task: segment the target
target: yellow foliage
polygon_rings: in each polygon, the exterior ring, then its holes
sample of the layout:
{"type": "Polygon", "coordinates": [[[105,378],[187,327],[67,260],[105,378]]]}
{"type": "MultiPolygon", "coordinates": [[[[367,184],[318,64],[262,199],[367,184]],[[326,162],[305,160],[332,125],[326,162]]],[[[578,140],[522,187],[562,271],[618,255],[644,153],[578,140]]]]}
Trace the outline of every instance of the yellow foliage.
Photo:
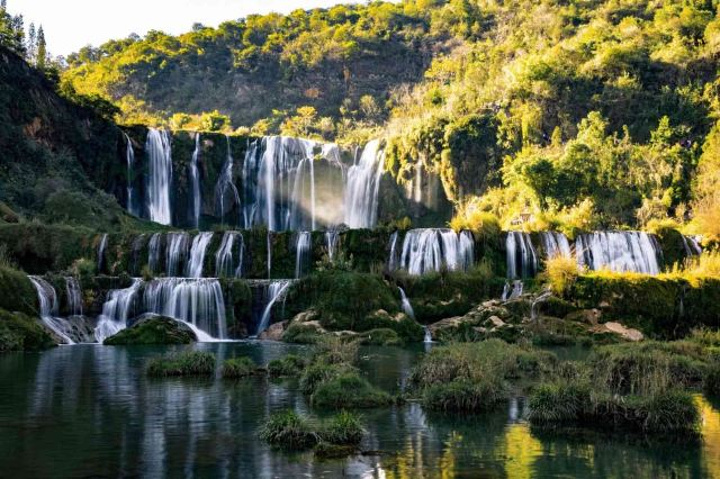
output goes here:
{"type": "Polygon", "coordinates": [[[575,282],[577,278],[581,273],[581,269],[573,256],[557,255],[546,260],[546,267],[545,274],[551,290],[558,296],[563,296],[575,282]]]}

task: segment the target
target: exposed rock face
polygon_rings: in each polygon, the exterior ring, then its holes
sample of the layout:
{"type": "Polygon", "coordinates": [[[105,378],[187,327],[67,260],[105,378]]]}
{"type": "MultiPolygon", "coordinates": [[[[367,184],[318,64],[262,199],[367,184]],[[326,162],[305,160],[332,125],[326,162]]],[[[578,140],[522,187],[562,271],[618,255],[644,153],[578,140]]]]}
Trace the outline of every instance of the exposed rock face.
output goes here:
{"type": "Polygon", "coordinates": [[[612,333],[617,335],[623,339],[628,341],[635,342],[641,341],[644,339],[644,335],[638,329],[628,328],[617,322],[608,322],[596,327],[594,331],[598,333],[612,333]]]}
{"type": "Polygon", "coordinates": [[[263,340],[280,341],[287,327],[288,323],[287,321],[283,321],[271,325],[264,331],[259,335],[259,339],[263,340]]]}

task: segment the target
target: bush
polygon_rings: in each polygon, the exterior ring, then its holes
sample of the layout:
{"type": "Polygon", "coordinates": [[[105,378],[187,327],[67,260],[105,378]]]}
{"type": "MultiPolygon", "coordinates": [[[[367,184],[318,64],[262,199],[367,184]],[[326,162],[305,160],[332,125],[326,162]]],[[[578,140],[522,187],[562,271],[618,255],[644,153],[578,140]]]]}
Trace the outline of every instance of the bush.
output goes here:
{"type": "Polygon", "coordinates": [[[288,327],[283,334],[282,341],[287,343],[302,344],[315,344],[322,340],[322,335],[316,326],[293,323],[288,326],[288,327]]]}
{"type": "Polygon", "coordinates": [[[297,376],[302,372],[306,365],[305,359],[295,355],[288,355],[280,359],[271,360],[268,364],[268,371],[271,376],[279,377],[282,376],[297,376]]]}
{"type": "Polygon", "coordinates": [[[343,411],[330,419],[329,423],[325,426],[320,434],[322,440],[334,445],[358,445],[362,439],[365,432],[359,417],[351,412],[343,411]]]}
{"type": "Polygon", "coordinates": [[[354,364],[357,360],[359,343],[355,341],[348,341],[338,337],[332,336],[325,336],[316,345],[313,361],[320,361],[332,364],[342,364],[340,363],[354,364]]]}
{"type": "Polygon", "coordinates": [[[311,365],[304,370],[300,380],[300,386],[303,393],[307,395],[312,395],[320,384],[324,382],[348,372],[355,371],[352,367],[346,364],[328,364],[320,362],[311,365]]]}
{"type": "Polygon", "coordinates": [[[379,328],[363,333],[359,336],[360,344],[367,345],[392,346],[398,346],[403,344],[402,340],[394,330],[386,328],[379,328]]]}
{"type": "Polygon", "coordinates": [[[51,335],[32,318],[20,313],[11,313],[4,310],[0,309],[0,353],[14,351],[38,351],[48,349],[56,345],[51,335]]]}
{"type": "Polygon", "coordinates": [[[189,351],[176,354],[172,354],[154,358],[149,361],[147,368],[147,375],[156,377],[177,376],[208,376],[214,374],[215,364],[215,356],[209,353],[196,351],[189,351]]]}
{"type": "Polygon", "coordinates": [[[223,364],[222,373],[222,377],[227,378],[241,378],[250,376],[255,374],[257,368],[254,362],[249,357],[238,357],[226,360],[223,364]]]}
{"type": "Polygon", "coordinates": [[[545,265],[546,267],[545,272],[551,291],[562,298],[568,291],[569,291],[581,272],[576,260],[573,256],[558,255],[547,259],[545,265]]]}
{"type": "Polygon", "coordinates": [[[308,421],[293,411],[289,410],[271,415],[269,419],[260,427],[259,433],[259,437],[269,444],[289,450],[303,450],[311,448],[317,444],[319,440],[318,434],[312,428],[308,421]]]}
{"type": "Polygon", "coordinates": [[[320,383],[315,390],[311,397],[311,404],[316,407],[337,408],[368,408],[389,405],[393,400],[390,395],[372,386],[368,381],[361,377],[356,373],[349,372],[329,379],[320,383]]]}
{"type": "Polygon", "coordinates": [[[479,412],[490,410],[499,402],[506,397],[507,390],[503,381],[490,379],[477,382],[462,380],[453,381],[447,384],[434,384],[425,389],[422,400],[425,406],[431,409],[445,411],[479,412]]]}

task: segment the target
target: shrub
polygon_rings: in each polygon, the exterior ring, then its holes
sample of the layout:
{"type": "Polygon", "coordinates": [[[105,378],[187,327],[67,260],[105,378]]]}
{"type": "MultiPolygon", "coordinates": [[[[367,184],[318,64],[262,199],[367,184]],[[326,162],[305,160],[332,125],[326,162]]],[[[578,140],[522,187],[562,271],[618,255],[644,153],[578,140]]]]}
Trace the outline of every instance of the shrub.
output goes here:
{"type": "Polygon", "coordinates": [[[309,325],[299,324],[293,323],[288,326],[282,337],[282,341],[287,343],[302,344],[315,344],[322,340],[322,336],[317,327],[309,325]]]}
{"type": "Polygon", "coordinates": [[[222,374],[223,378],[241,378],[253,375],[256,371],[256,365],[249,357],[239,357],[237,358],[232,358],[227,360],[223,363],[222,374]]]}
{"type": "Polygon", "coordinates": [[[360,340],[360,344],[367,345],[394,346],[398,346],[403,344],[402,340],[394,330],[387,328],[377,328],[362,334],[359,336],[360,340]]]}
{"type": "Polygon", "coordinates": [[[343,411],[330,419],[329,423],[325,426],[320,434],[322,440],[334,445],[356,445],[360,443],[365,432],[361,422],[360,417],[350,412],[343,411]]]}
{"type": "Polygon", "coordinates": [[[57,345],[48,332],[33,319],[21,313],[11,313],[4,310],[0,309],[0,353],[12,351],[38,351],[50,348],[57,345]]]}
{"type": "Polygon", "coordinates": [[[545,274],[552,292],[561,297],[568,292],[581,272],[576,259],[571,256],[559,255],[547,259],[545,265],[545,274]]]}
{"type": "Polygon", "coordinates": [[[372,386],[368,381],[361,377],[356,373],[348,372],[321,382],[317,387],[311,397],[311,401],[312,405],[317,407],[338,408],[367,408],[388,405],[393,401],[390,395],[372,386]]]}
{"type": "Polygon", "coordinates": [[[302,372],[306,365],[305,359],[295,355],[288,355],[280,359],[271,360],[268,364],[268,371],[271,376],[279,377],[282,376],[296,376],[302,372]]]}
{"type": "Polygon", "coordinates": [[[300,385],[302,392],[307,395],[312,395],[321,383],[348,372],[355,371],[352,367],[346,364],[328,364],[320,362],[319,363],[315,363],[306,368],[301,376],[300,385]]]}
{"type": "Polygon", "coordinates": [[[332,336],[325,336],[316,345],[315,350],[314,361],[321,361],[332,364],[342,364],[340,363],[354,364],[357,360],[359,344],[355,341],[348,341],[338,337],[332,336]]]}
{"type": "Polygon", "coordinates": [[[169,376],[208,376],[214,374],[215,364],[215,356],[209,353],[197,351],[188,351],[177,354],[172,354],[154,358],[149,361],[147,368],[147,374],[150,376],[160,377],[169,376]]]}
{"type": "Polygon", "coordinates": [[[489,379],[476,382],[461,380],[453,381],[447,384],[434,384],[425,389],[423,396],[423,403],[430,409],[445,411],[479,412],[490,410],[500,401],[506,397],[506,387],[503,381],[489,379]]]}
{"type": "Polygon", "coordinates": [[[308,421],[293,411],[287,410],[272,415],[259,429],[259,437],[269,444],[289,450],[303,450],[311,448],[317,444],[319,439],[318,435],[312,428],[308,421]]]}

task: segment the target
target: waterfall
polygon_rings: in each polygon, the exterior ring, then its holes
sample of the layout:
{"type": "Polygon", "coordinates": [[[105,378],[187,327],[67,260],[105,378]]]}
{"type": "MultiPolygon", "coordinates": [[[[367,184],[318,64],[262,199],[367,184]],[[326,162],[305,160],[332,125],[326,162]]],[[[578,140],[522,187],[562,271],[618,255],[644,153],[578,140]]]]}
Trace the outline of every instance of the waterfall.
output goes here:
{"type": "Polygon", "coordinates": [[[314,152],[317,145],[314,141],[288,137],[272,136],[254,142],[248,149],[243,167],[243,216],[246,230],[256,225],[266,225],[269,231],[312,229],[316,225],[315,210],[315,201],[314,152]]]}
{"type": "Polygon", "coordinates": [[[187,261],[189,244],[189,235],[186,233],[170,233],[166,235],[166,272],[167,276],[178,276],[183,269],[183,263],[187,261]]]}
{"type": "Polygon", "coordinates": [[[414,311],[410,302],[406,295],[404,288],[398,287],[401,297],[401,304],[402,308],[406,315],[413,319],[415,319],[414,311]]]}
{"type": "Polygon", "coordinates": [[[548,231],[540,233],[547,258],[554,258],[559,256],[572,257],[572,253],[568,239],[563,233],[557,232],[548,231]]]}
{"type": "Polygon", "coordinates": [[[344,198],[345,222],[350,228],[372,228],[377,224],[379,188],[381,177],[384,169],[385,159],[384,153],[380,148],[380,140],[373,140],[366,145],[361,155],[359,162],[349,168],[344,198]]]}
{"type": "Polygon", "coordinates": [[[159,232],[152,235],[148,245],[148,267],[152,273],[159,273],[160,266],[161,250],[161,244],[162,236],[159,232]]]}
{"type": "Polygon", "coordinates": [[[338,248],[339,242],[339,232],[335,230],[325,231],[326,246],[328,258],[329,262],[334,262],[335,256],[338,248]]]}
{"type": "Polygon", "coordinates": [[[201,278],[203,275],[203,269],[206,250],[214,234],[209,232],[204,232],[197,235],[193,240],[188,263],[186,270],[186,276],[192,278],[201,278]]]}
{"type": "Polygon", "coordinates": [[[97,263],[97,270],[98,274],[101,273],[104,265],[105,253],[107,245],[108,239],[108,233],[102,235],[98,248],[98,252],[97,254],[98,258],[97,263]]]}
{"type": "Polygon", "coordinates": [[[238,232],[226,232],[223,237],[220,247],[216,253],[216,276],[221,277],[234,277],[238,278],[242,277],[242,270],[244,254],[244,237],[238,232]],[[238,247],[237,266],[234,261],[233,249],[237,240],[238,247]]]}
{"type": "Polygon", "coordinates": [[[271,235],[270,231],[268,231],[266,236],[267,254],[267,265],[268,279],[271,279],[272,263],[272,244],[271,235]]]}
{"type": "Polygon", "coordinates": [[[139,274],[140,257],[144,244],[145,234],[140,234],[133,240],[132,245],[132,261],[130,274],[139,274]]]}
{"type": "Polygon", "coordinates": [[[697,256],[702,255],[702,250],[701,243],[699,237],[689,236],[682,235],[683,245],[686,257],[697,256]]]}
{"type": "Polygon", "coordinates": [[[306,232],[298,232],[296,240],[296,255],[295,278],[297,279],[307,272],[311,257],[311,248],[312,238],[310,232],[304,231],[306,232]]]}
{"type": "Polygon", "coordinates": [[[424,334],[424,338],[423,343],[428,344],[433,343],[432,336],[430,329],[426,326],[423,326],[424,334]]]}
{"type": "Polygon", "coordinates": [[[134,279],[132,285],[128,288],[109,291],[107,302],[104,303],[102,313],[99,317],[97,326],[95,330],[95,338],[98,343],[102,343],[107,338],[116,334],[127,327],[128,318],[136,296],[143,282],[139,279],[134,279]]]}
{"type": "Polygon", "coordinates": [[[82,316],[83,312],[82,295],[80,284],[76,278],[69,276],[65,277],[66,287],[66,292],[68,303],[68,308],[72,316],[82,316]]]}
{"type": "Polygon", "coordinates": [[[57,294],[53,286],[42,278],[34,276],[28,276],[36,289],[39,302],[40,312],[40,317],[45,326],[55,333],[61,340],[68,344],[76,344],[70,337],[69,323],[58,317],[59,313],[57,294]]]}
{"type": "Polygon", "coordinates": [[[226,136],[227,149],[226,160],[224,164],[215,189],[215,199],[220,220],[224,225],[225,215],[227,210],[234,205],[240,208],[241,202],[238,190],[234,184],[233,179],[234,160],[232,154],[230,137],[226,136]],[[228,204],[226,209],[226,196],[229,189],[232,194],[232,204],[228,204]]]}
{"type": "Polygon", "coordinates": [[[256,334],[257,336],[267,329],[270,324],[272,309],[276,302],[283,297],[289,287],[293,282],[289,280],[280,280],[271,282],[268,287],[268,301],[264,309],[256,334]]]}
{"type": "Polygon", "coordinates": [[[195,136],[195,147],[189,167],[189,174],[191,197],[191,201],[189,202],[190,210],[190,215],[191,224],[195,229],[199,228],[199,224],[201,208],[201,194],[200,179],[198,163],[200,154],[201,141],[201,135],[198,131],[195,136]]]}
{"type": "Polygon", "coordinates": [[[225,339],[227,335],[225,304],[222,289],[217,279],[163,278],[153,280],[146,286],[144,294],[145,309],[149,312],[181,320],[191,324],[205,332],[214,338],[225,339]]]}
{"type": "Polygon", "coordinates": [[[148,168],[146,194],[147,209],[150,220],[165,225],[170,225],[172,221],[170,195],[173,170],[172,163],[170,138],[167,131],[151,128],[148,132],[145,149],[148,155],[148,168]]]}
{"type": "Polygon", "coordinates": [[[511,286],[511,282],[506,282],[504,288],[501,299],[502,301],[506,301],[518,298],[523,295],[524,285],[521,280],[513,280],[511,286]]]}
{"type": "Polygon", "coordinates": [[[582,266],[586,266],[592,270],[608,269],[618,272],[630,271],[655,275],[660,272],[658,259],[660,250],[654,237],[643,232],[595,232],[595,233],[579,235],[576,241],[576,252],[578,264],[582,266]]]}
{"type": "Polygon", "coordinates": [[[507,277],[511,279],[518,278],[525,278],[534,276],[538,268],[538,257],[529,234],[515,231],[507,233],[506,242],[507,277]]]}
{"type": "Polygon", "coordinates": [[[388,264],[388,271],[396,271],[399,267],[399,261],[397,248],[398,236],[398,232],[396,231],[391,234],[390,240],[390,250],[388,264]]]}
{"type": "Polygon", "coordinates": [[[421,275],[431,271],[440,271],[443,267],[453,271],[466,270],[474,263],[474,246],[470,234],[464,232],[458,235],[454,231],[447,229],[429,229],[415,229],[408,231],[404,239],[399,266],[412,275],[421,275]]]}
{"type": "Polygon", "coordinates": [[[135,158],[134,151],[130,137],[125,133],[126,143],[126,152],[127,174],[127,211],[132,215],[138,216],[138,213],[135,208],[135,203],[133,182],[134,180],[133,174],[135,158]]]}

